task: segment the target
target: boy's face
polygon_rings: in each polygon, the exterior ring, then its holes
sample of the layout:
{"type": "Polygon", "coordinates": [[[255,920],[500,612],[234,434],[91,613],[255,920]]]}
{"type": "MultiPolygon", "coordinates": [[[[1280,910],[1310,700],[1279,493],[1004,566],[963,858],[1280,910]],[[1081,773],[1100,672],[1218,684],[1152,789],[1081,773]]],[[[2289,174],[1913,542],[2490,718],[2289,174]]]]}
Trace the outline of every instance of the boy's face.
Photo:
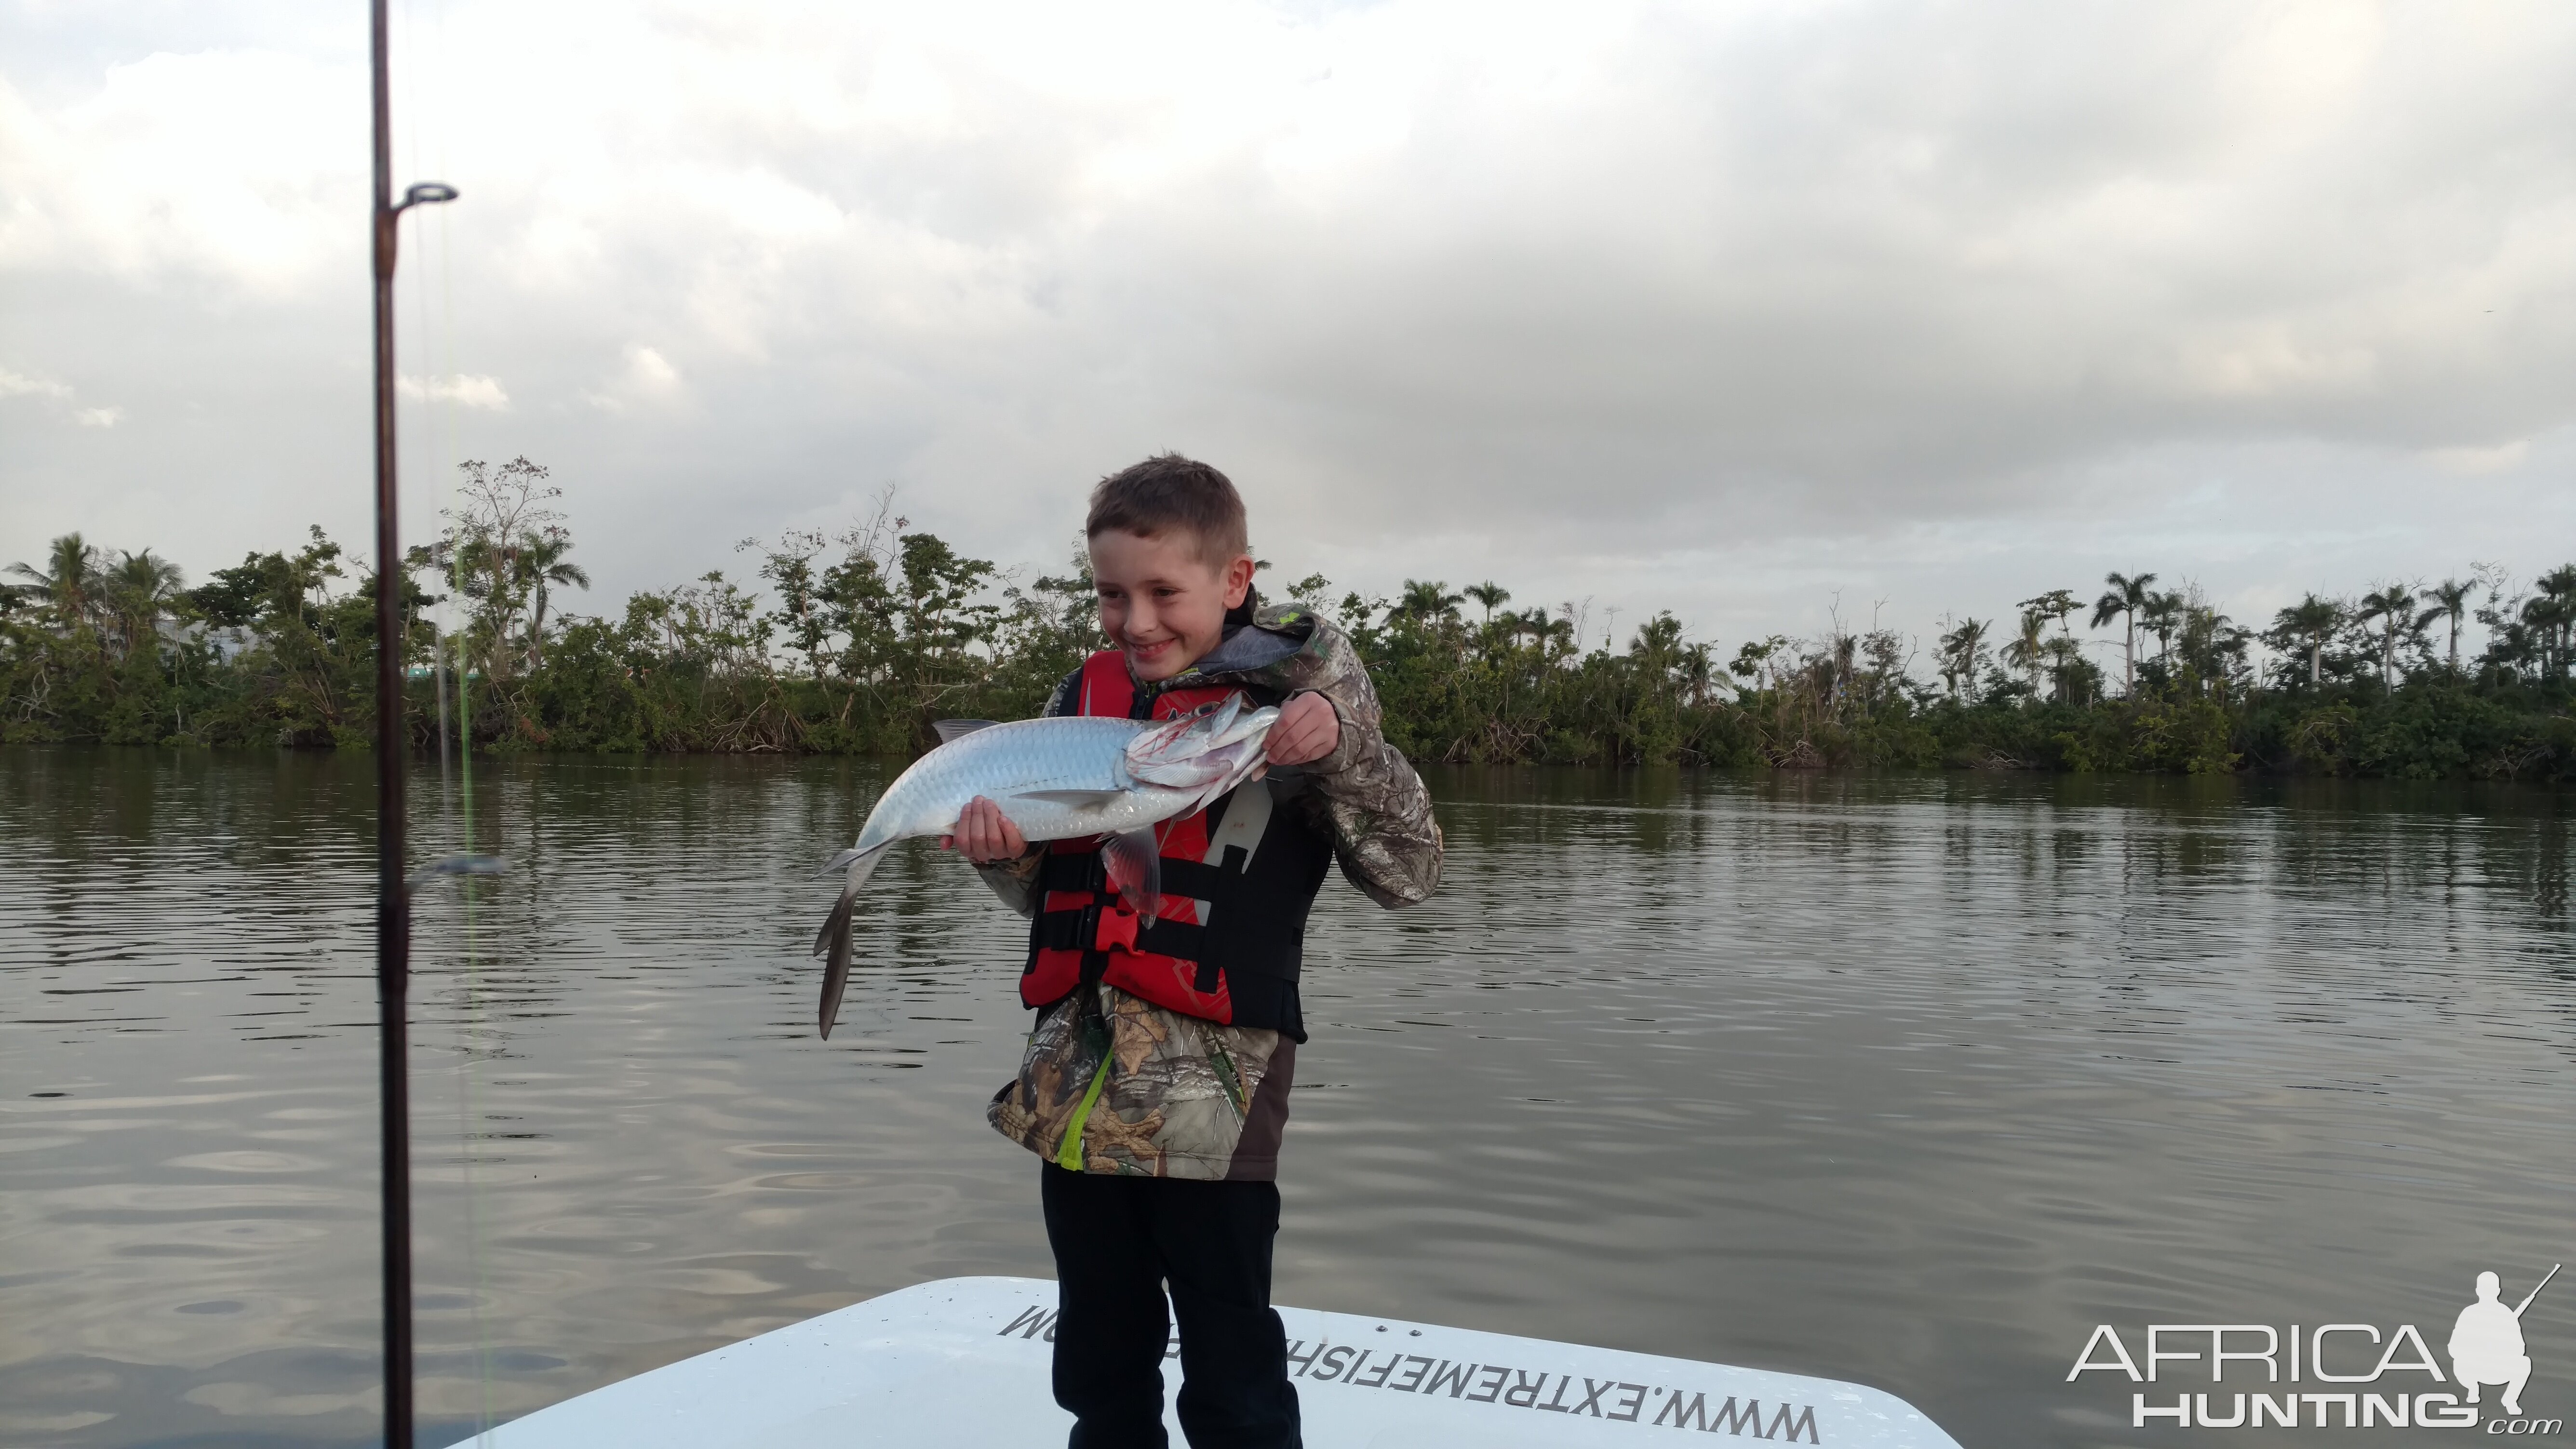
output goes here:
{"type": "Polygon", "coordinates": [[[1240,554],[1220,567],[1202,559],[1197,537],[1173,531],[1151,538],[1111,528],[1088,539],[1088,550],[1096,583],[1101,624],[1109,639],[1123,650],[1137,679],[1150,682],[1171,678],[1215,648],[1222,641],[1224,614],[1243,602],[1255,571],[1254,559],[1240,554]]]}

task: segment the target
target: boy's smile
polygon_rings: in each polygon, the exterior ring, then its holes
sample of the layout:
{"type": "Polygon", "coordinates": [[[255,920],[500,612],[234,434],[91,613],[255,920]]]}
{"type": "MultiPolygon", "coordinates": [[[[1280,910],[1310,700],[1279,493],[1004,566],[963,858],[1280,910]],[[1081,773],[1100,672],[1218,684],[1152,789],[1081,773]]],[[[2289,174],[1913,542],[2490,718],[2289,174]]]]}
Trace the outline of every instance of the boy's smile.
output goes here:
{"type": "Polygon", "coordinates": [[[1088,543],[1103,631],[1125,654],[1137,679],[1150,683],[1173,677],[1222,642],[1225,613],[1243,602],[1256,567],[1250,556],[1238,555],[1220,567],[1203,559],[1198,538],[1178,530],[1151,537],[1112,528],[1091,537],[1088,543]]]}

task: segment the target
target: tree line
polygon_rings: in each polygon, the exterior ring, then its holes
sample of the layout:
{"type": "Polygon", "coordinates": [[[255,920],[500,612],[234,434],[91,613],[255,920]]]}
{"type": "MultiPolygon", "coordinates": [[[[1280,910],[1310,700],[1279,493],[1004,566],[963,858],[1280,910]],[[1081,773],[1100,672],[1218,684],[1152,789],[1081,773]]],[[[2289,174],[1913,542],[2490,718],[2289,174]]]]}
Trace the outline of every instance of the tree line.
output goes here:
{"type": "MultiPolygon", "coordinates": [[[[2255,624],[2228,619],[2193,585],[2115,571],[2095,590],[2056,589],[2020,603],[2010,618],[1945,617],[1929,643],[1835,614],[1815,637],[1768,636],[1726,651],[1658,612],[1619,637],[1615,612],[1579,602],[1521,606],[1502,584],[1410,580],[1391,597],[1337,589],[1318,574],[1263,589],[1340,619],[1375,673],[1391,739],[1418,759],[1447,762],[1687,763],[1788,768],[1874,766],[2219,773],[2246,771],[2562,780],[2576,777],[2569,664],[2576,649],[2576,563],[2518,582],[2492,566],[2437,581],[2384,583],[2353,599],[2315,593],[2255,624]]],[[[409,734],[420,749],[630,751],[908,754],[928,746],[935,718],[1026,716],[1098,640],[1086,563],[1077,549],[1060,572],[1001,570],[894,515],[889,495],[851,527],[740,543],[743,567],[632,595],[611,615],[566,607],[590,583],[544,466],[465,462],[441,535],[402,561],[409,734]]],[[[369,570],[316,528],[294,549],[252,554],[192,587],[167,560],[62,536],[0,591],[0,741],[364,748],[373,733],[375,634],[369,570]]]]}

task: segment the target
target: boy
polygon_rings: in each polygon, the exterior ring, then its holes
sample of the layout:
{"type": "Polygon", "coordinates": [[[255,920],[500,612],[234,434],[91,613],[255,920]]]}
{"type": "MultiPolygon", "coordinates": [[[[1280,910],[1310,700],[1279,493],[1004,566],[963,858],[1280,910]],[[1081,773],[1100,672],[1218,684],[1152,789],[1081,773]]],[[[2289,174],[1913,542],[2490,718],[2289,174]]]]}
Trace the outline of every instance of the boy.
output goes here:
{"type": "Polygon", "coordinates": [[[1282,711],[1265,744],[1271,774],[1160,830],[1162,916],[1149,927],[1103,878],[1093,840],[1032,849],[989,799],[972,801],[948,839],[1032,925],[1021,998],[1040,1013],[1018,1077],[996,1096],[988,1114],[995,1128],[1043,1157],[1041,1203],[1060,1282],[1052,1383],[1057,1402],[1076,1416],[1071,1449],[1163,1447],[1160,1368],[1168,1336],[1164,1284],[1181,1334],[1180,1424],[1194,1449],[1295,1449],[1301,1440],[1281,1321],[1268,1303],[1277,1220],[1276,1164],[1302,1023],[1296,986],[1304,919],[1331,863],[1388,908],[1425,899],[1439,882],[1443,845],[1419,776],[1379,732],[1379,707],[1365,668],[1338,629],[1301,608],[1256,608],[1243,504],[1224,474],[1178,455],[1162,455],[1107,478],[1093,491],[1086,527],[1103,631],[1114,644],[1062,681],[1045,712],[1167,719],[1238,691],[1282,711]]]}

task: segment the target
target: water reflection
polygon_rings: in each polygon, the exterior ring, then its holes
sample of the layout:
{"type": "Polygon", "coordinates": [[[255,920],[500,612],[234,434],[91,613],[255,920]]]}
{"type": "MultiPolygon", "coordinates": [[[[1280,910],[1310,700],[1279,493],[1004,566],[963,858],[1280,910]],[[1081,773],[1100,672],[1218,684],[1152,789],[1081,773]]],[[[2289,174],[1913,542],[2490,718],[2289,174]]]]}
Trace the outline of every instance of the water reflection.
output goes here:
{"type": "MultiPolygon", "coordinates": [[[[1442,775],[1450,884],[1429,906],[1390,916],[1337,889],[1319,914],[1279,1278],[1290,1301],[1864,1379],[1908,1396],[1971,1444],[2093,1444],[2127,1428],[2125,1394],[2062,1380],[2093,1323],[2436,1321],[2477,1269],[2562,1257],[2571,1168],[2567,802],[2550,794],[2343,782],[1494,771],[1442,775]]],[[[486,767],[472,799],[421,777],[421,850],[503,854],[512,876],[434,888],[420,909],[418,1074],[423,1404],[445,1437],[702,1349],[930,1276],[1047,1272],[1028,1158],[982,1129],[979,1106],[1016,1057],[1015,929],[955,862],[908,852],[882,870],[842,1028],[815,1041],[807,944],[830,889],[807,880],[882,775],[852,762],[573,760],[486,767]]],[[[0,751],[0,1016],[11,1072],[0,1125],[0,1439],[13,1444],[365,1443],[374,1411],[370,779],[364,759],[0,751]]],[[[2576,1339],[2576,1299],[2539,1301],[2526,1325],[2536,1344],[2576,1339]]]]}

